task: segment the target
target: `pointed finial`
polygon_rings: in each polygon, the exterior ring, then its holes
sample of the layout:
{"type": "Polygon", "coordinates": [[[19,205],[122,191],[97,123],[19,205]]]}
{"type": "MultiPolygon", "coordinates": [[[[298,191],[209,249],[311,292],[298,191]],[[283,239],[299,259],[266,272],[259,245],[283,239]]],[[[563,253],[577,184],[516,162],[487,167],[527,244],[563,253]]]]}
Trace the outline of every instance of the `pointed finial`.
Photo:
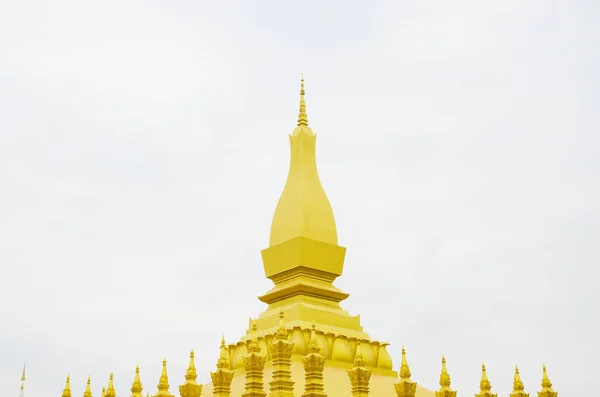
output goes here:
{"type": "Polygon", "coordinates": [[[195,351],[191,350],[189,364],[188,368],[186,371],[185,379],[188,381],[194,381],[197,379],[197,375],[195,366],[194,357],[194,352],[195,351]]]}
{"type": "Polygon", "coordinates": [[[447,370],[445,357],[443,354],[442,359],[442,370],[439,383],[442,388],[449,388],[451,384],[451,380],[447,370]]]}
{"type": "Polygon", "coordinates": [[[219,358],[217,364],[217,369],[229,369],[230,365],[229,362],[229,358],[228,349],[225,342],[224,333],[221,340],[221,341],[219,358]]]}
{"type": "Polygon", "coordinates": [[[23,395],[24,387],[24,383],[26,379],[25,374],[25,365],[24,363],[23,368],[21,380],[22,384],[21,385],[21,395],[23,395]]]}
{"type": "Polygon", "coordinates": [[[541,383],[542,389],[538,394],[539,397],[558,397],[558,393],[553,390],[552,388],[552,384],[547,374],[546,367],[544,363],[543,368],[543,372],[542,385],[541,383]]]}
{"type": "Polygon", "coordinates": [[[252,325],[252,337],[248,351],[250,353],[259,353],[260,351],[260,347],[258,343],[257,334],[257,327],[256,320],[253,320],[252,325]]]}
{"type": "Polygon", "coordinates": [[[62,394],[61,397],[71,397],[70,379],[70,375],[67,375],[65,386],[62,394]]]}
{"type": "Polygon", "coordinates": [[[163,359],[162,372],[159,380],[159,384],[157,385],[158,391],[159,389],[158,395],[171,395],[168,393],[169,387],[167,371],[167,363],[166,359],[167,358],[163,359]]]}
{"type": "Polygon", "coordinates": [[[282,339],[287,339],[288,336],[285,328],[285,324],[283,308],[280,308],[279,317],[279,326],[275,336],[277,340],[282,339]]]}
{"type": "Polygon", "coordinates": [[[520,392],[524,391],[524,385],[521,379],[519,371],[518,366],[515,367],[515,372],[513,384],[513,392],[520,392]]]}
{"type": "Polygon", "coordinates": [[[142,392],[143,389],[141,381],[140,382],[139,366],[136,366],[135,375],[133,383],[131,389],[131,397],[143,397],[142,392]]]}
{"type": "Polygon", "coordinates": [[[552,387],[552,383],[551,383],[547,374],[547,370],[545,364],[543,364],[543,375],[542,384],[542,388],[550,388],[552,387]]]}
{"type": "Polygon", "coordinates": [[[113,377],[113,373],[111,372],[109,376],[109,381],[105,396],[108,397],[116,397],[116,392],[114,386],[113,377]]]}
{"type": "Polygon", "coordinates": [[[304,78],[302,73],[301,80],[301,88],[300,93],[301,97],[300,102],[300,109],[299,113],[297,126],[308,126],[308,120],[306,110],[306,106],[304,97],[305,95],[304,82],[304,78]]]}
{"type": "Polygon", "coordinates": [[[482,363],[482,375],[480,383],[480,393],[484,395],[487,393],[488,395],[491,391],[491,384],[487,376],[486,368],[484,363],[482,363]]]}
{"type": "Polygon", "coordinates": [[[354,363],[356,367],[364,367],[366,364],[364,359],[363,358],[361,350],[361,345],[360,341],[357,341],[355,357],[354,363]]]}
{"type": "Polygon", "coordinates": [[[400,377],[401,379],[410,380],[411,375],[410,368],[407,361],[405,348],[402,346],[401,354],[402,354],[401,364],[400,373],[400,377]]]}
{"type": "Polygon", "coordinates": [[[319,354],[321,350],[317,340],[316,329],[316,324],[314,320],[312,322],[311,333],[311,337],[308,352],[311,353],[315,354],[319,354]]]}
{"type": "Polygon", "coordinates": [[[101,393],[101,397],[105,397],[106,395],[106,391],[105,387],[102,387],[101,393]]]}
{"type": "Polygon", "coordinates": [[[92,397],[91,386],[91,376],[88,376],[86,388],[84,393],[83,397],[92,397]]]}

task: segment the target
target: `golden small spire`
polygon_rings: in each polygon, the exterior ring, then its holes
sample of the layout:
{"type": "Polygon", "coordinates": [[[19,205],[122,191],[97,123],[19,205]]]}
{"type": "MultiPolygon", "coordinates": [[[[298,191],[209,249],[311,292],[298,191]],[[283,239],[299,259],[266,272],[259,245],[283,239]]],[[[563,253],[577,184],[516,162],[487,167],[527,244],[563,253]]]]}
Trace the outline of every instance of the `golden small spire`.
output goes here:
{"type": "Polygon", "coordinates": [[[394,385],[396,391],[397,397],[414,397],[416,394],[416,390],[417,386],[416,382],[412,382],[410,378],[411,376],[410,368],[406,358],[406,354],[404,346],[402,346],[402,358],[400,370],[400,381],[394,385]]]}
{"type": "Polygon", "coordinates": [[[67,375],[65,386],[63,391],[61,397],[70,397],[72,396],[71,392],[70,383],[70,375],[67,375]]]}
{"type": "Polygon", "coordinates": [[[109,381],[105,396],[106,397],[116,397],[116,392],[114,386],[113,377],[113,373],[111,372],[109,376],[109,381]]]}
{"type": "Polygon", "coordinates": [[[544,364],[543,366],[543,372],[542,385],[541,383],[542,388],[540,392],[538,392],[538,397],[557,397],[558,395],[559,394],[552,389],[552,384],[547,374],[546,366],[544,364]]]}
{"type": "Polygon", "coordinates": [[[252,337],[250,345],[248,348],[248,352],[251,353],[260,353],[260,347],[258,343],[257,334],[257,327],[256,320],[253,320],[252,325],[252,337]]]}
{"type": "Polygon", "coordinates": [[[294,397],[294,383],[291,378],[291,364],[292,352],[294,347],[294,343],[288,340],[288,335],[285,328],[284,315],[282,307],[279,313],[279,327],[272,342],[268,347],[271,353],[272,361],[274,370],[273,374],[273,378],[270,383],[270,388],[269,397],[294,397]]]}
{"type": "Polygon", "coordinates": [[[143,389],[142,384],[140,380],[139,370],[139,366],[136,366],[135,375],[133,383],[131,389],[131,397],[143,397],[142,391],[143,389]]]}
{"type": "Polygon", "coordinates": [[[188,380],[194,381],[197,379],[197,375],[195,366],[194,357],[194,352],[192,349],[190,355],[189,365],[186,371],[185,379],[188,380]]]}
{"type": "Polygon", "coordinates": [[[323,371],[326,359],[320,352],[321,350],[317,338],[315,321],[313,319],[311,330],[311,337],[307,356],[302,357],[305,371],[305,380],[304,393],[301,397],[327,397],[324,392],[323,371]]]}
{"type": "Polygon", "coordinates": [[[244,397],[265,397],[263,379],[263,373],[266,360],[266,356],[260,354],[260,348],[257,337],[257,327],[256,320],[253,320],[252,327],[252,338],[247,355],[243,357],[246,381],[244,391],[241,396],[244,397]]]}
{"type": "Polygon", "coordinates": [[[316,329],[316,324],[314,320],[313,319],[311,330],[311,337],[309,346],[308,351],[309,354],[313,353],[317,354],[320,353],[321,349],[317,340],[316,329]]]}
{"type": "Polygon", "coordinates": [[[83,397],[92,397],[91,386],[91,378],[92,377],[88,376],[87,383],[85,391],[83,395],[83,397]]]}
{"type": "Polygon", "coordinates": [[[217,369],[229,369],[230,366],[229,359],[228,349],[226,345],[224,335],[222,335],[221,343],[220,348],[220,353],[219,358],[217,364],[217,369]]]}
{"type": "Polygon", "coordinates": [[[173,395],[169,393],[169,387],[167,371],[167,362],[165,358],[163,361],[162,372],[159,380],[159,384],[157,385],[158,391],[156,395],[154,396],[174,397],[173,395]]]}
{"type": "Polygon", "coordinates": [[[275,339],[286,339],[287,341],[288,336],[287,332],[285,328],[285,322],[283,308],[280,308],[279,317],[279,326],[275,336],[275,339]]]}
{"type": "Polygon", "coordinates": [[[221,339],[220,354],[217,363],[217,371],[210,373],[213,386],[213,397],[230,397],[231,390],[230,389],[231,383],[233,379],[234,373],[230,370],[228,349],[225,342],[224,334],[221,339]]]}
{"type": "Polygon", "coordinates": [[[361,345],[360,341],[357,341],[355,356],[354,365],[357,367],[365,367],[366,365],[365,361],[362,355],[361,349],[361,345]]]}
{"type": "Polygon", "coordinates": [[[442,371],[440,377],[440,381],[439,383],[442,388],[446,388],[450,387],[451,383],[450,375],[448,373],[446,365],[446,360],[444,354],[442,357],[442,371]]]}
{"type": "Polygon", "coordinates": [[[354,364],[355,365],[353,369],[347,371],[351,383],[352,389],[352,397],[361,397],[369,395],[369,386],[371,374],[372,370],[367,368],[365,361],[362,356],[360,345],[360,341],[358,341],[356,348],[354,364]]]}
{"type": "Polygon", "coordinates": [[[25,374],[25,365],[24,363],[23,368],[21,380],[20,397],[24,397],[24,384],[26,379],[25,374]]]}
{"type": "Polygon", "coordinates": [[[308,120],[306,110],[305,98],[304,79],[304,78],[302,73],[301,80],[301,84],[300,97],[301,95],[300,104],[300,109],[299,113],[297,126],[303,126],[307,127],[308,125],[308,120]]]}
{"type": "Polygon", "coordinates": [[[527,397],[530,395],[524,392],[524,385],[521,379],[519,371],[518,366],[516,366],[513,384],[513,391],[510,395],[510,397],[527,397]]]}
{"type": "Polygon", "coordinates": [[[445,356],[442,356],[442,371],[440,377],[440,382],[439,380],[440,388],[436,393],[436,397],[456,397],[457,392],[450,388],[451,384],[451,379],[446,366],[446,361],[445,356]]]}
{"type": "Polygon", "coordinates": [[[186,379],[185,383],[179,387],[181,397],[200,397],[202,390],[202,385],[200,385],[196,382],[197,376],[194,360],[194,351],[192,350],[190,354],[190,359],[188,368],[186,371],[185,379],[186,379]]]}
{"type": "Polygon", "coordinates": [[[400,373],[400,377],[401,379],[410,380],[411,375],[410,368],[407,361],[406,356],[406,354],[404,346],[402,346],[401,355],[402,355],[400,373]]]}
{"type": "Polygon", "coordinates": [[[485,364],[482,363],[482,377],[480,383],[480,393],[475,395],[475,397],[497,397],[497,394],[492,394],[491,389],[491,384],[487,376],[487,374],[485,364]]]}
{"type": "Polygon", "coordinates": [[[101,397],[105,397],[106,395],[106,391],[105,387],[102,387],[101,393],[101,397]]]}

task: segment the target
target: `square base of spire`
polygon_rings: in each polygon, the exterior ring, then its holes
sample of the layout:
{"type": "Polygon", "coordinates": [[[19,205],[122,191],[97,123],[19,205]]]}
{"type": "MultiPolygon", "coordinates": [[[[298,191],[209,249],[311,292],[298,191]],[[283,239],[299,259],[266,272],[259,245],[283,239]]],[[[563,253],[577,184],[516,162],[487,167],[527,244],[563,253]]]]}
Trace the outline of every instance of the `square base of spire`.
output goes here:
{"type": "Polygon", "coordinates": [[[302,267],[307,269],[311,269],[330,281],[342,275],[343,266],[345,257],[346,248],[302,237],[297,237],[270,247],[261,251],[264,268],[266,277],[277,283],[277,275],[287,272],[293,269],[302,267]]]}

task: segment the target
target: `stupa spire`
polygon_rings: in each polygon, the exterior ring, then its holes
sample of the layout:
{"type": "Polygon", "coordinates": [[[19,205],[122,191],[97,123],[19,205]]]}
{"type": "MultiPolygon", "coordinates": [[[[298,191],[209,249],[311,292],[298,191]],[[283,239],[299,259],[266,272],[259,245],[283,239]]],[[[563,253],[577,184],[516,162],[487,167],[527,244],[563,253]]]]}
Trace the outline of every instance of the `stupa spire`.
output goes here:
{"type": "MultiPolygon", "coordinates": [[[[301,80],[300,111],[297,125],[289,137],[290,145],[290,159],[288,177],[273,216],[270,233],[269,247],[261,252],[265,274],[275,284],[271,290],[258,298],[269,305],[268,309],[259,316],[258,321],[262,332],[271,334],[277,331],[277,316],[281,307],[285,308],[288,322],[294,322],[294,328],[299,327],[305,332],[309,330],[312,319],[317,319],[323,328],[340,330],[344,337],[365,340],[370,339],[361,326],[359,316],[352,316],[338,305],[350,295],[333,286],[334,280],[342,274],[346,249],[338,245],[337,229],[333,210],[320,180],[316,157],[316,135],[307,124],[304,78],[301,80]]],[[[306,344],[300,342],[300,337],[294,330],[290,339],[296,343],[294,353],[307,354],[306,344]]],[[[353,352],[331,359],[348,363],[353,363],[353,352]]]]}
{"type": "Polygon", "coordinates": [[[202,392],[202,385],[196,382],[197,376],[194,359],[194,351],[192,350],[190,354],[190,358],[188,367],[186,371],[185,379],[186,379],[185,383],[179,387],[181,397],[200,397],[202,392]]]}
{"type": "Polygon", "coordinates": [[[92,377],[88,376],[86,388],[84,392],[83,397],[92,397],[91,386],[91,378],[92,377]]]}
{"type": "Polygon", "coordinates": [[[354,367],[353,369],[347,371],[350,379],[352,390],[352,397],[368,397],[369,393],[369,386],[372,370],[367,368],[365,361],[362,356],[360,345],[358,341],[356,348],[354,367]]]}
{"type": "Polygon", "coordinates": [[[266,393],[264,392],[263,377],[263,373],[266,360],[266,356],[260,354],[260,347],[257,338],[257,326],[255,321],[253,321],[252,328],[252,339],[248,348],[248,354],[243,358],[246,376],[245,390],[241,397],[265,397],[266,393]]]}
{"type": "Polygon", "coordinates": [[[305,390],[301,397],[328,397],[324,392],[323,371],[326,359],[320,352],[321,350],[317,341],[316,326],[315,322],[313,320],[311,332],[311,336],[308,353],[303,359],[303,361],[305,372],[305,390]]]}
{"type": "Polygon", "coordinates": [[[451,389],[451,379],[446,366],[446,360],[444,356],[442,356],[442,372],[441,370],[439,385],[440,383],[440,389],[435,392],[436,397],[456,397],[457,392],[451,389]]]}
{"type": "Polygon", "coordinates": [[[233,379],[234,373],[230,370],[229,353],[225,343],[225,339],[223,334],[221,341],[220,353],[217,365],[217,372],[210,372],[210,374],[213,386],[213,397],[229,397],[231,392],[231,383],[233,379]]]}
{"type": "Polygon", "coordinates": [[[101,392],[101,397],[106,397],[106,389],[103,385],[101,392]]]}
{"type": "Polygon", "coordinates": [[[159,384],[157,385],[158,391],[156,395],[155,393],[155,397],[174,397],[169,391],[170,386],[168,382],[167,367],[167,362],[164,358],[162,368],[162,372],[159,380],[159,384]]]}
{"type": "Polygon", "coordinates": [[[63,390],[61,397],[72,397],[70,385],[70,375],[67,375],[67,376],[64,389],[63,390]]]}
{"type": "Polygon", "coordinates": [[[300,101],[300,107],[297,126],[303,126],[308,127],[308,119],[306,111],[305,97],[304,80],[303,74],[302,73],[301,80],[300,101]]]}
{"type": "Polygon", "coordinates": [[[143,397],[142,391],[143,389],[142,384],[140,378],[139,370],[139,366],[136,366],[134,381],[130,390],[131,392],[131,397],[143,397]]]}
{"type": "Polygon", "coordinates": [[[109,382],[106,391],[105,397],[116,397],[116,392],[114,387],[113,374],[114,373],[110,373],[109,378],[109,382]]]}
{"type": "Polygon", "coordinates": [[[538,393],[538,397],[558,397],[558,393],[553,390],[552,388],[552,384],[547,374],[546,366],[544,364],[543,366],[543,370],[542,385],[541,383],[542,389],[538,393]]]}
{"type": "Polygon", "coordinates": [[[513,397],[529,397],[529,394],[524,392],[524,385],[521,379],[519,371],[518,366],[516,366],[515,371],[513,383],[513,390],[511,394],[508,396],[513,397]]]}
{"type": "Polygon", "coordinates": [[[404,346],[402,348],[402,356],[401,365],[399,373],[400,381],[394,385],[398,397],[413,397],[416,395],[417,383],[411,381],[411,374],[409,366],[406,358],[406,354],[404,346]]]}
{"type": "Polygon", "coordinates": [[[25,374],[26,370],[26,364],[24,364],[23,367],[21,380],[20,397],[24,397],[24,385],[26,378],[25,374]]]}
{"type": "Polygon", "coordinates": [[[480,390],[479,394],[475,394],[475,397],[497,397],[497,394],[493,394],[491,391],[491,384],[487,376],[487,374],[485,364],[482,363],[482,375],[480,383],[480,390]]]}
{"type": "Polygon", "coordinates": [[[270,388],[269,397],[294,397],[293,387],[294,383],[291,379],[291,360],[294,343],[290,342],[288,336],[285,326],[284,314],[283,309],[280,309],[279,318],[279,327],[275,335],[272,343],[269,347],[273,362],[273,379],[270,383],[270,388]]]}

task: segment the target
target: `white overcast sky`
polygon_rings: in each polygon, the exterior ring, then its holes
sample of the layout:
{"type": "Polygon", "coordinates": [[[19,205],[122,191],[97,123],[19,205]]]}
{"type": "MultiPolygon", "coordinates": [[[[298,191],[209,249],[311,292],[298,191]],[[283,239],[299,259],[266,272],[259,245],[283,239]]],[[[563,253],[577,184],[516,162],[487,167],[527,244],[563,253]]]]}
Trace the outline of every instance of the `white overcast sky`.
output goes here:
{"type": "Polygon", "coordinates": [[[438,388],[441,354],[446,354],[453,385],[464,397],[478,391],[481,361],[485,361],[495,393],[509,394],[515,364],[519,364],[527,392],[539,391],[542,362],[562,397],[589,394],[599,373],[600,295],[598,291],[600,222],[600,2],[591,0],[280,1],[158,1],[4,0],[0,9],[0,301],[0,395],[18,396],[22,363],[28,362],[27,396],[59,396],[69,372],[74,395],[81,396],[89,373],[96,397],[114,370],[118,395],[127,396],[138,363],[145,390],[155,394],[163,357],[167,357],[172,393],[183,381],[190,348],[196,350],[199,378],[206,383],[216,362],[221,333],[235,342],[264,305],[255,298],[271,287],[263,272],[259,251],[268,246],[270,221],[286,177],[289,154],[288,137],[297,119],[300,72],[305,72],[309,121],[318,136],[318,161],[321,178],[337,218],[340,244],[348,247],[345,273],[335,284],[352,295],[343,307],[360,317],[371,338],[392,342],[390,350],[397,368],[401,344],[406,346],[414,380],[431,389],[438,388]]]}

